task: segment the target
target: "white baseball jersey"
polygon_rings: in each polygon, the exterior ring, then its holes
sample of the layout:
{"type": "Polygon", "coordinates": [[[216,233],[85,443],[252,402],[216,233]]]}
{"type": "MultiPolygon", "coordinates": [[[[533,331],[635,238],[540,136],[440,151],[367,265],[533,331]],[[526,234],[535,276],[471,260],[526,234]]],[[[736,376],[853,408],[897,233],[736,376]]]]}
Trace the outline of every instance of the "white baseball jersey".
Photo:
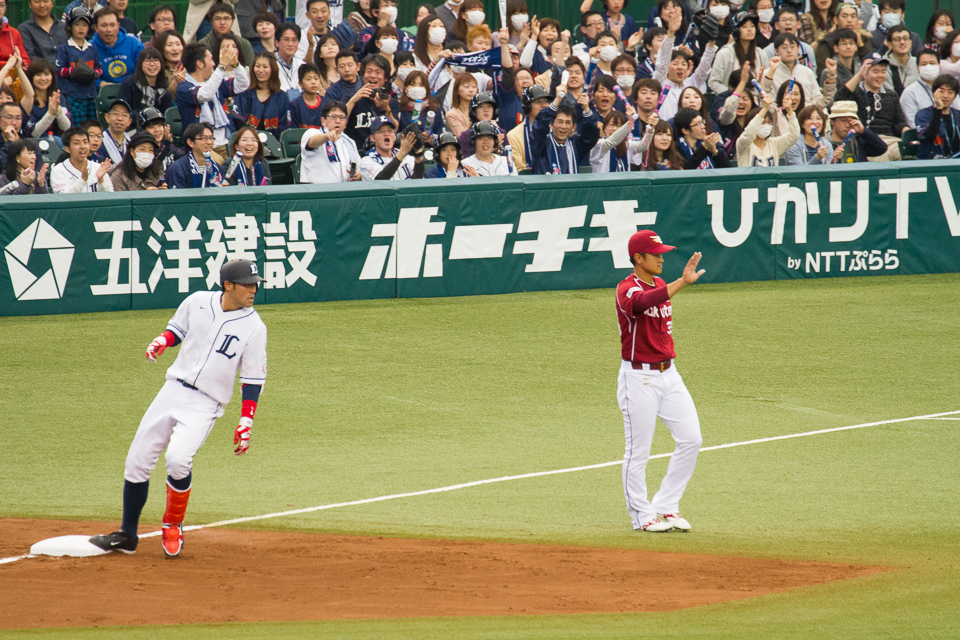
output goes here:
{"type": "MultiPolygon", "coordinates": [[[[358,167],[363,181],[373,181],[391,160],[385,159],[374,149],[362,158],[360,160],[358,167]]],[[[415,159],[408,154],[400,163],[399,167],[390,180],[403,180],[410,179],[413,175],[415,167],[415,159]]],[[[395,149],[392,154],[397,155],[397,151],[395,149]]]]}
{"type": "Polygon", "coordinates": [[[299,179],[300,183],[311,183],[315,184],[345,182],[349,181],[351,165],[359,163],[359,154],[353,140],[348,135],[343,135],[334,143],[328,142],[315,149],[306,148],[308,143],[313,137],[328,133],[324,127],[320,129],[307,129],[301,140],[301,167],[299,179]]]}
{"type": "Polygon", "coordinates": [[[474,168],[480,177],[489,176],[500,176],[517,175],[517,171],[513,167],[505,156],[493,155],[493,160],[489,163],[481,161],[475,154],[462,160],[462,165],[474,168]]]}
{"type": "Polygon", "coordinates": [[[182,380],[193,386],[223,405],[227,405],[232,397],[235,377],[239,368],[241,384],[265,384],[267,368],[266,345],[267,335],[266,326],[253,308],[244,308],[224,313],[221,304],[221,292],[196,292],[183,301],[166,327],[182,340],[177,357],[166,373],[166,380],[182,380]]]}

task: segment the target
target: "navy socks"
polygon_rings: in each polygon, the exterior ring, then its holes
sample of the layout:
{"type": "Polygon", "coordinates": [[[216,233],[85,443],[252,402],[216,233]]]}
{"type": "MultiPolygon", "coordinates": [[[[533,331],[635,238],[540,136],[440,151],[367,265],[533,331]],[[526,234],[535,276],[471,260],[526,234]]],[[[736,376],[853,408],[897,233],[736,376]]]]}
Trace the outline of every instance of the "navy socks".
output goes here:
{"type": "Polygon", "coordinates": [[[123,491],[123,517],[121,526],[121,530],[125,532],[136,539],[140,516],[147,499],[149,482],[136,483],[125,480],[123,491]]]}

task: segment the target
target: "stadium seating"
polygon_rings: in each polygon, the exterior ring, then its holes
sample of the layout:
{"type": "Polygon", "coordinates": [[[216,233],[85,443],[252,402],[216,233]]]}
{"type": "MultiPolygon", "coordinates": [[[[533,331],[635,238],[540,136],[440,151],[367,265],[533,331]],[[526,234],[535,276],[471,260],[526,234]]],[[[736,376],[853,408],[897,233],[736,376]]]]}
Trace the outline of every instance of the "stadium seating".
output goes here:
{"type": "Polygon", "coordinates": [[[284,158],[296,158],[300,156],[301,152],[301,140],[307,129],[299,128],[291,128],[282,132],[280,136],[280,143],[284,158]]]}
{"type": "Polygon", "coordinates": [[[174,106],[167,109],[164,114],[164,118],[166,122],[170,127],[174,145],[181,146],[182,142],[181,139],[183,128],[180,112],[178,107],[174,106]]]}
{"type": "Polygon", "coordinates": [[[917,131],[913,129],[907,129],[903,134],[899,145],[900,155],[903,160],[915,160],[917,157],[919,146],[917,131]]]}
{"type": "Polygon", "coordinates": [[[119,93],[120,87],[120,83],[105,83],[100,86],[97,96],[96,104],[98,117],[99,121],[105,126],[104,115],[108,109],[112,101],[116,98],[119,93]]]}

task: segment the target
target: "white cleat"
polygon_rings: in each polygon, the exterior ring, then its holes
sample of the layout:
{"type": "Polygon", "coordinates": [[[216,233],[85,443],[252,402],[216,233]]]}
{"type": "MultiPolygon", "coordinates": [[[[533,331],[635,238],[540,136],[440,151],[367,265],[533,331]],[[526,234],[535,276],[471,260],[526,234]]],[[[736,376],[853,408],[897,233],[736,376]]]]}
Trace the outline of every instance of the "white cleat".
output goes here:
{"type": "Polygon", "coordinates": [[[691,530],[691,524],[679,513],[665,514],[658,514],[658,518],[666,522],[679,531],[687,532],[691,530]]]}
{"type": "Polygon", "coordinates": [[[666,532],[671,530],[675,526],[657,517],[654,517],[649,520],[640,526],[638,530],[648,532],[666,532]]]}

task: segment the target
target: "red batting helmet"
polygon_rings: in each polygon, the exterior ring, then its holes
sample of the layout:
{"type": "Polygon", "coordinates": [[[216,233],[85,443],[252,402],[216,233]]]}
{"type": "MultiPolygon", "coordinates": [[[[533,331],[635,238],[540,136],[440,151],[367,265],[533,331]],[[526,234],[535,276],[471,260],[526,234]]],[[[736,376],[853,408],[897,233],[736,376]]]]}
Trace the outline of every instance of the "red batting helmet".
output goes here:
{"type": "Polygon", "coordinates": [[[659,236],[651,229],[639,231],[632,236],[628,243],[629,254],[631,257],[637,254],[647,253],[654,254],[662,254],[677,248],[673,246],[663,244],[659,236]]]}

